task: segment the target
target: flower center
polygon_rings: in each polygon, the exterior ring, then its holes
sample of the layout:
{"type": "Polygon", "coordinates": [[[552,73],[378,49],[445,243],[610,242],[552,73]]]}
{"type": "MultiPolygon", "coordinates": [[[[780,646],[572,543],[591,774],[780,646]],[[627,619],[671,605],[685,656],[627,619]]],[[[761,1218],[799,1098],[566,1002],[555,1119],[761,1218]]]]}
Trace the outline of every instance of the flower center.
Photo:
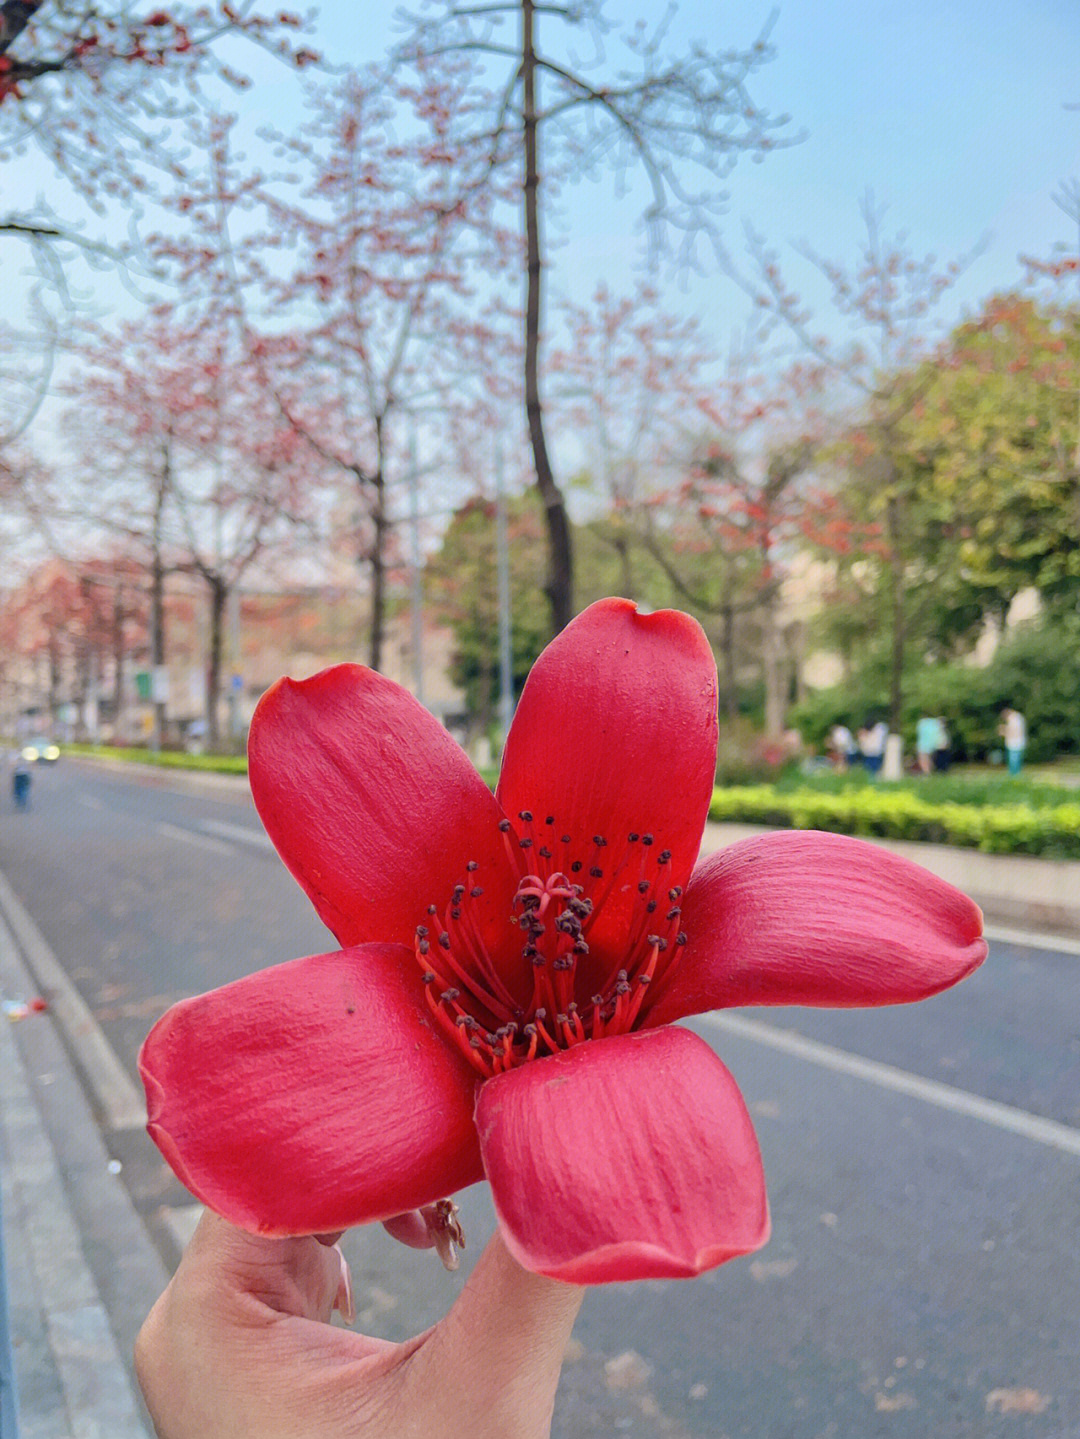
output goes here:
{"type": "Polygon", "coordinates": [[[584,858],[569,834],[560,834],[553,815],[539,825],[530,811],[520,812],[520,831],[506,818],[499,823],[507,853],[518,881],[509,918],[514,929],[493,948],[478,919],[476,901],[484,894],[475,860],[467,862],[465,882],[457,884],[442,914],[434,903],[428,907],[428,923],[417,926],[415,943],[428,1005],[440,1026],[481,1074],[489,1078],[533,1059],[583,1042],[629,1032],[641,1019],[651,985],[670,972],[687,937],[680,928],[682,887],[670,884],[671,851],[657,847],[654,835],[631,832],[619,852],[598,834],[584,858]],[[618,915],[617,939],[600,917],[605,909],[618,915]]]}

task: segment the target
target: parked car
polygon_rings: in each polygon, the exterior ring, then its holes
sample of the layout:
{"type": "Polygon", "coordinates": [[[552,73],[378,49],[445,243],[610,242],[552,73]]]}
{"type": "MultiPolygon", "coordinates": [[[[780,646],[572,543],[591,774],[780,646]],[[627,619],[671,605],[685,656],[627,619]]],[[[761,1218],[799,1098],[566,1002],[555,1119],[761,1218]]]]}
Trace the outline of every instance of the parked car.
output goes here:
{"type": "Polygon", "coordinates": [[[60,748],[53,739],[44,735],[39,735],[30,738],[24,742],[21,751],[22,758],[28,762],[55,763],[60,756],[60,748]]]}

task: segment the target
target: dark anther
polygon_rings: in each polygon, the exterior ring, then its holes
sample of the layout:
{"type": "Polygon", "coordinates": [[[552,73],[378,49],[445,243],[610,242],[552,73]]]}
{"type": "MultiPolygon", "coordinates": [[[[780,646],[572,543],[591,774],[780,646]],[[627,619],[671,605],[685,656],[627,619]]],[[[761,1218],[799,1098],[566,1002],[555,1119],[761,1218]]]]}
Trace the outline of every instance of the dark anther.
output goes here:
{"type": "Polygon", "coordinates": [[[643,844],[650,847],[654,842],[654,838],[652,834],[645,833],[642,837],[643,844]]]}
{"type": "Polygon", "coordinates": [[[681,896],[683,892],[682,887],[678,886],[674,886],[669,890],[668,895],[669,899],[673,902],[677,901],[681,896]]]}
{"type": "Polygon", "coordinates": [[[482,886],[476,886],[471,889],[470,893],[471,897],[477,897],[482,896],[484,892],[482,886]]]}
{"type": "Polygon", "coordinates": [[[552,826],[554,823],[554,815],[548,815],[545,820],[545,824],[548,826],[552,826]]]}
{"type": "Polygon", "coordinates": [[[603,996],[599,994],[595,994],[590,998],[593,1005],[598,1007],[603,1004],[603,996]]]}
{"type": "Polygon", "coordinates": [[[601,868],[593,866],[589,872],[591,877],[596,878],[603,878],[603,871],[601,868]]]}
{"type": "Polygon", "coordinates": [[[423,925],[418,925],[415,932],[418,938],[424,938],[428,935],[429,931],[427,927],[423,925]]]}
{"type": "Polygon", "coordinates": [[[444,1002],[452,1002],[457,1000],[460,996],[460,990],[455,988],[449,988],[441,993],[440,999],[444,1002]]]}
{"type": "Polygon", "coordinates": [[[422,976],[422,980],[425,985],[433,983],[435,978],[434,972],[425,972],[422,976]]]}
{"type": "Polygon", "coordinates": [[[510,831],[511,827],[511,822],[507,819],[503,818],[499,823],[498,827],[501,832],[506,833],[510,831]]]}
{"type": "Polygon", "coordinates": [[[453,907],[450,912],[452,919],[457,920],[461,919],[461,908],[453,907]]]}
{"type": "Polygon", "coordinates": [[[449,934],[444,930],[439,936],[439,945],[446,950],[451,949],[451,943],[449,934]]]}
{"type": "Polygon", "coordinates": [[[641,835],[637,832],[631,832],[628,836],[628,840],[630,843],[634,843],[638,841],[641,835]]]}
{"type": "Polygon", "coordinates": [[[478,1051],[483,1047],[480,1039],[475,1035],[471,1037],[469,1042],[472,1049],[478,1051]]]}
{"type": "Polygon", "coordinates": [[[571,871],[574,873],[578,873],[582,870],[583,866],[582,862],[579,860],[574,860],[571,866],[571,871]]]}
{"type": "Polygon", "coordinates": [[[646,986],[651,983],[652,977],[647,974],[643,974],[638,977],[639,985],[646,986]]]}
{"type": "Polygon", "coordinates": [[[523,1035],[531,1039],[537,1033],[535,1024],[529,1023],[523,1027],[523,1035]]]}
{"type": "Polygon", "coordinates": [[[526,823],[531,823],[533,819],[533,813],[527,810],[523,810],[519,812],[519,818],[526,823]]]}
{"type": "Polygon", "coordinates": [[[651,899],[646,906],[647,913],[654,913],[658,906],[658,903],[655,899],[651,899]]]}
{"type": "Polygon", "coordinates": [[[630,992],[630,984],[624,979],[616,983],[615,990],[616,994],[622,995],[630,992]]]}
{"type": "Polygon", "coordinates": [[[417,947],[420,954],[425,955],[429,952],[430,946],[428,940],[423,939],[418,942],[417,947]]]}
{"type": "Polygon", "coordinates": [[[647,943],[655,946],[660,944],[660,936],[653,934],[649,934],[647,937],[647,943]]]}
{"type": "Polygon", "coordinates": [[[456,1017],[455,1022],[458,1027],[463,1027],[468,1028],[472,1017],[468,1015],[462,1014],[456,1017]]]}
{"type": "Polygon", "coordinates": [[[531,838],[527,837],[519,840],[519,844],[522,849],[527,849],[532,847],[533,841],[531,838]]]}
{"type": "Polygon", "coordinates": [[[637,887],[640,894],[644,894],[648,892],[650,888],[649,882],[645,880],[640,880],[637,887]]]}
{"type": "Polygon", "coordinates": [[[564,834],[561,838],[561,844],[567,845],[571,843],[571,835],[564,834]]]}
{"type": "Polygon", "coordinates": [[[543,1022],[547,1016],[546,1008],[541,1007],[535,1010],[535,1017],[538,1021],[543,1022]]]}
{"type": "Polygon", "coordinates": [[[543,846],[538,850],[538,854],[542,857],[549,859],[553,857],[553,853],[547,846],[543,846]]]}
{"type": "Polygon", "coordinates": [[[568,1022],[568,1016],[564,1013],[558,1013],[556,1016],[556,1023],[559,1025],[566,1025],[568,1022]]]}
{"type": "Polygon", "coordinates": [[[662,850],[658,858],[658,863],[665,864],[669,862],[671,858],[671,850],[662,850]]]}
{"type": "Polygon", "coordinates": [[[680,946],[685,946],[687,942],[687,937],[686,933],[680,931],[676,937],[676,944],[680,946]]]}
{"type": "Polygon", "coordinates": [[[580,955],[585,955],[589,953],[589,947],[587,942],[582,938],[578,938],[575,942],[573,949],[575,954],[580,955]]]}
{"type": "Polygon", "coordinates": [[[464,896],[465,890],[465,885],[459,883],[454,886],[452,897],[452,902],[455,902],[459,900],[464,896]]]}
{"type": "Polygon", "coordinates": [[[677,907],[674,907],[668,912],[666,918],[670,923],[680,917],[681,913],[681,909],[677,907]]]}
{"type": "Polygon", "coordinates": [[[427,907],[427,914],[430,916],[434,916],[437,912],[437,906],[434,904],[432,904],[427,907]]]}
{"type": "Polygon", "coordinates": [[[469,860],[466,865],[467,872],[473,872],[477,870],[478,866],[477,862],[469,860]]]}
{"type": "Polygon", "coordinates": [[[554,959],[552,967],[555,972],[565,972],[574,969],[574,961],[567,956],[561,956],[554,959]]]}
{"type": "Polygon", "coordinates": [[[604,837],[600,835],[595,835],[592,840],[597,847],[606,847],[606,841],[604,837]]]}
{"type": "Polygon", "coordinates": [[[662,937],[659,941],[658,947],[661,952],[665,952],[667,948],[667,940],[662,937]]]}

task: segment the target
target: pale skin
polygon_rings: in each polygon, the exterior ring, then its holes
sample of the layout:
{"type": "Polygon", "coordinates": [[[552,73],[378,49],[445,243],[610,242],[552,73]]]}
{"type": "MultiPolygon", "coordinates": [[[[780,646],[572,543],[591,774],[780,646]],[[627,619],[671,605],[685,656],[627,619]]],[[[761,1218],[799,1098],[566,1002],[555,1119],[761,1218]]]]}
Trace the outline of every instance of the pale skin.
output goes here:
{"type": "Polygon", "coordinates": [[[399,1345],[329,1323],[333,1311],[352,1309],[339,1251],[313,1238],[269,1239],[251,1236],[208,1212],[202,1219],[176,1273],[145,1322],[135,1345],[136,1370],[160,1439],[458,1439],[548,1439],[562,1359],[585,1290],[526,1272],[510,1255],[496,1232],[455,1304],[435,1327],[399,1345]]]}

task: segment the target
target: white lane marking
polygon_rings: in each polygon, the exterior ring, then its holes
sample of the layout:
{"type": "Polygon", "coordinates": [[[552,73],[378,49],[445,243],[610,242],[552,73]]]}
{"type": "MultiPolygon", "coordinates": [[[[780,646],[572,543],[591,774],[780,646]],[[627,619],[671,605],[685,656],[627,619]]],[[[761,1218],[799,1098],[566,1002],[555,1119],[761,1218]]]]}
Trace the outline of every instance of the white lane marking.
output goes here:
{"type": "Polygon", "coordinates": [[[200,825],[201,829],[228,839],[232,839],[255,847],[273,851],[273,843],[265,832],[246,826],[225,821],[203,820],[200,825]]]}
{"type": "Polygon", "coordinates": [[[155,831],[165,837],[195,845],[219,854],[231,855],[235,853],[233,846],[218,839],[162,821],[155,824],[155,831]]]}
{"type": "Polygon", "coordinates": [[[99,811],[104,808],[103,802],[98,796],[80,792],[77,796],[78,803],[90,809],[99,811]]]}
{"type": "Polygon", "coordinates": [[[891,1091],[910,1096],[943,1109],[975,1119],[1067,1153],[1080,1156],[1080,1130],[865,1057],[855,1055],[826,1044],[753,1020],[726,1014],[707,1014],[699,1017],[703,1024],[771,1047],[835,1072],[852,1076],[891,1091]]]}
{"type": "Polygon", "coordinates": [[[1009,944],[1045,952],[1063,953],[1073,956],[1080,956],[1080,939],[1070,937],[1001,926],[985,926],[984,931],[985,937],[992,942],[1009,944]]]}

